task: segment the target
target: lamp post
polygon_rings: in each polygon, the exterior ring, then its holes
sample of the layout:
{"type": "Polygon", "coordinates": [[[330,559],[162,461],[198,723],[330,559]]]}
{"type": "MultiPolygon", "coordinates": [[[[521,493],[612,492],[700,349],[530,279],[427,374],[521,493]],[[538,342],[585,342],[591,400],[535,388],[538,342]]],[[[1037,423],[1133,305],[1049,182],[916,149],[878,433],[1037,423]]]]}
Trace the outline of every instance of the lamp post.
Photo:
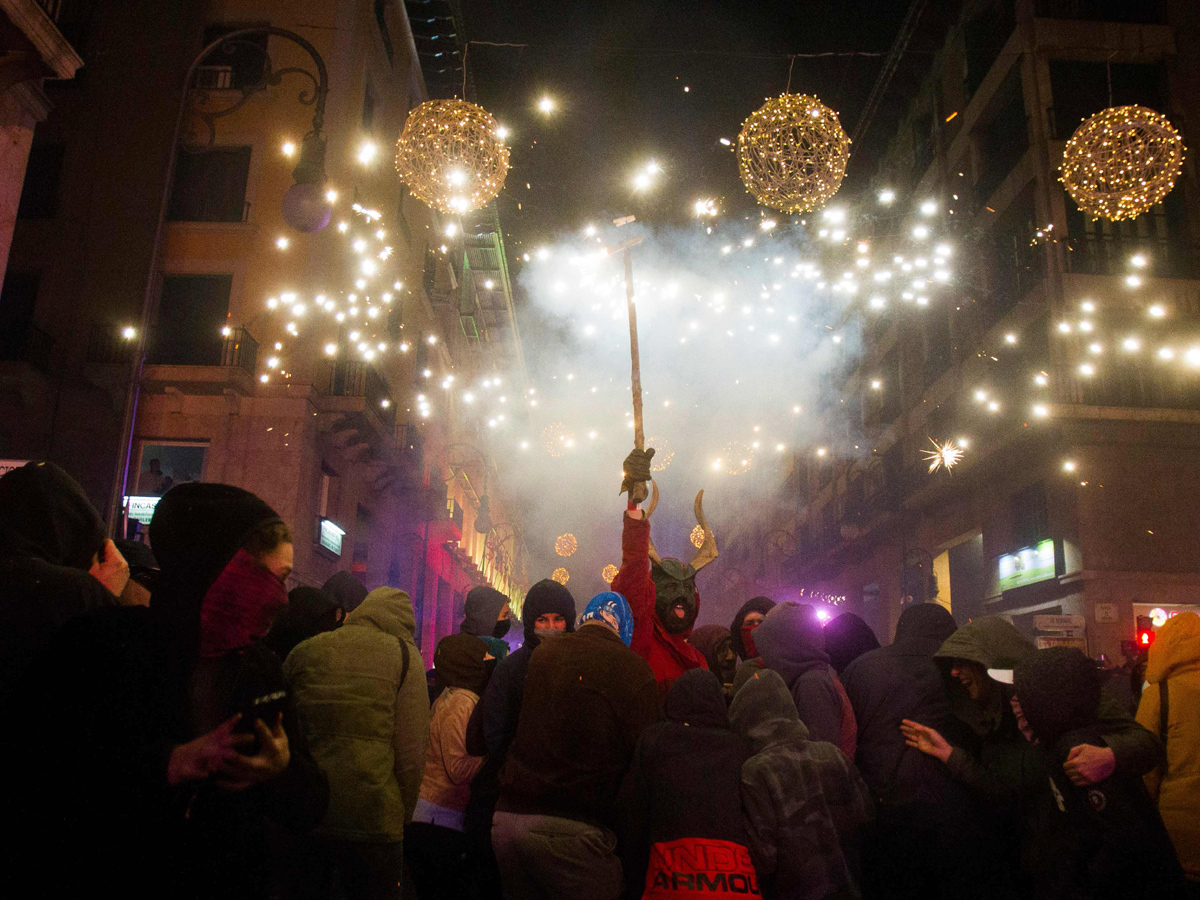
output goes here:
{"type": "Polygon", "coordinates": [[[271,25],[234,30],[204,47],[188,68],[183,85],[183,93],[175,124],[142,303],[141,324],[131,358],[120,443],[108,509],[109,532],[118,537],[123,499],[127,494],[136,417],[145,358],[148,327],[160,281],[163,246],[176,166],[184,125],[190,112],[206,126],[207,142],[189,152],[205,152],[216,139],[215,120],[239,110],[249,97],[279,83],[286,74],[305,75],[312,83],[312,90],[300,92],[300,103],[314,106],[312,129],[302,140],[299,162],[293,171],[295,181],[282,202],[284,219],[303,233],[320,230],[328,223],[332,210],[325,201],[323,189],[325,142],[322,132],[329,79],[324,61],[314,46],[295,32],[271,25]],[[197,108],[208,96],[208,91],[192,87],[199,69],[218,50],[232,51],[239,45],[262,53],[264,60],[263,76],[251,85],[234,87],[241,97],[231,105],[215,111],[197,108]],[[317,73],[298,67],[286,67],[274,70],[267,49],[247,39],[260,36],[285,38],[310,54],[317,73]]]}

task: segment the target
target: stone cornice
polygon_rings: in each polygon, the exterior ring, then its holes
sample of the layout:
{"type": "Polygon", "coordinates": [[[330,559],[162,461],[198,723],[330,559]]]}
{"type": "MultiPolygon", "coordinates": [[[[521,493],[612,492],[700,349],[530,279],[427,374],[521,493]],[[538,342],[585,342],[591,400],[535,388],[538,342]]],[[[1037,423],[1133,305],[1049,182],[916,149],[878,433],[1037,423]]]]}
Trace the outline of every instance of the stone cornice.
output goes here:
{"type": "Polygon", "coordinates": [[[26,36],[36,49],[44,62],[53,71],[53,78],[70,79],[83,64],[82,59],[35,0],[0,0],[0,8],[8,17],[26,36]]]}

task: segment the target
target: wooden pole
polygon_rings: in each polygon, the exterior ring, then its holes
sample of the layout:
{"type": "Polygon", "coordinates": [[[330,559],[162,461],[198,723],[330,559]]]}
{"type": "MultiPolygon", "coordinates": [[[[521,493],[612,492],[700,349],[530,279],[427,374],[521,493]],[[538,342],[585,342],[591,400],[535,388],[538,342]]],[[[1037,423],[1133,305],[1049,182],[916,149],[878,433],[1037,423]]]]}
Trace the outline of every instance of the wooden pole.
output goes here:
{"type": "Polygon", "coordinates": [[[636,449],[643,450],[645,442],[643,423],[643,409],[636,307],[634,299],[634,287],[632,273],[632,265],[631,246],[626,246],[623,251],[623,255],[630,337],[631,367],[631,382],[634,423],[634,441],[636,449]]]}

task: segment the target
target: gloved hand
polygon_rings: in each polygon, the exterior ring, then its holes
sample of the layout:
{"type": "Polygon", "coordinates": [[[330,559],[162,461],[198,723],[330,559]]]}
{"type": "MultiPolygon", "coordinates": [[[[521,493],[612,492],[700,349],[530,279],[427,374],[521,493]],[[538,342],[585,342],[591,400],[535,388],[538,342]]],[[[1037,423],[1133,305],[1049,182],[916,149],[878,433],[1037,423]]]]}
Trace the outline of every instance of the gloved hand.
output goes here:
{"type": "Polygon", "coordinates": [[[651,464],[655,451],[652,447],[644,450],[633,449],[623,462],[623,477],[621,493],[629,493],[632,502],[640,502],[649,495],[645,484],[651,480],[651,464]]]}

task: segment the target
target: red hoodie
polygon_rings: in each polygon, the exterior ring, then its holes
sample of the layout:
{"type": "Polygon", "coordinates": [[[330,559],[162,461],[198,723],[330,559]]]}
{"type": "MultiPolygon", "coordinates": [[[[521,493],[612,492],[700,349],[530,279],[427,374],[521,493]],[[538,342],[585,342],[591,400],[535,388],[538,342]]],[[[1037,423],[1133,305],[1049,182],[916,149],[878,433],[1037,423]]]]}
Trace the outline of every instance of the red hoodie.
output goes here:
{"type": "Polygon", "coordinates": [[[633,613],[635,625],[631,648],[648,663],[657,680],[661,700],[675,680],[687,670],[695,668],[708,668],[703,655],[686,641],[687,634],[670,635],[662,626],[655,611],[656,593],[651,574],[649,555],[650,525],[646,519],[635,519],[626,514],[623,523],[621,568],[610,588],[625,597],[633,613]]]}

